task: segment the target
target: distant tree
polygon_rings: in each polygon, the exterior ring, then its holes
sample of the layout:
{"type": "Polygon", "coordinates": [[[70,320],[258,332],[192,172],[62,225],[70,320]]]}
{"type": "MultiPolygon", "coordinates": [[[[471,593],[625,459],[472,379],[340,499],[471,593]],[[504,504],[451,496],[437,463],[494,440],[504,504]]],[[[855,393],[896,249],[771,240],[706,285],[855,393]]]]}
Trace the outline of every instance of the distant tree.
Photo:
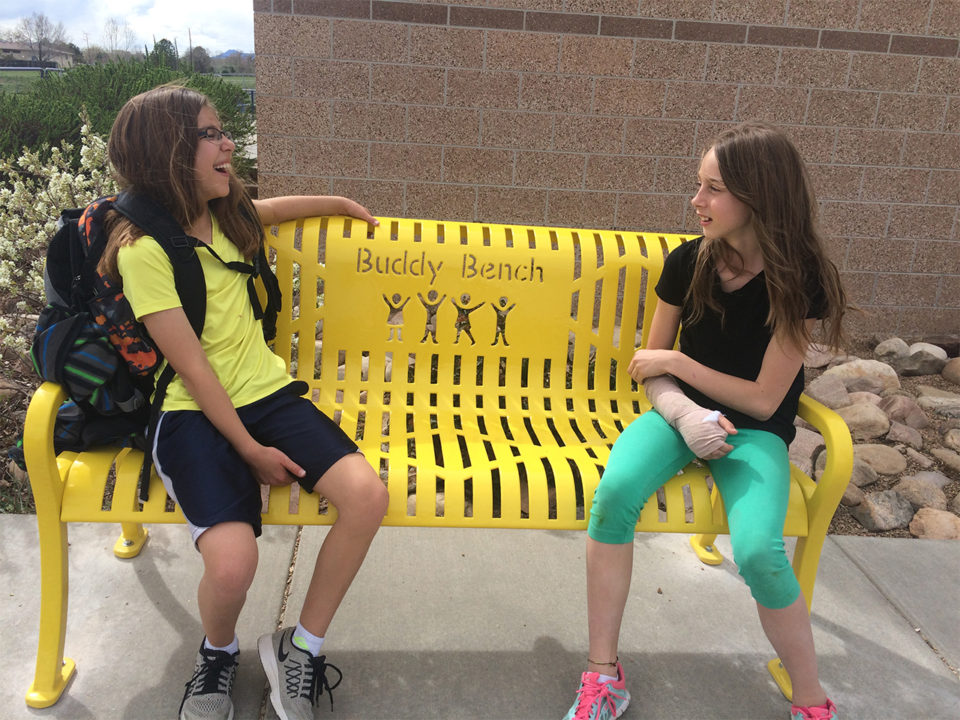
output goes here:
{"type": "Polygon", "coordinates": [[[89,45],[83,52],[83,61],[87,64],[95,64],[108,62],[112,59],[109,51],[104,47],[97,45],[89,45]]]}
{"type": "Polygon", "coordinates": [[[151,60],[132,61],[128,60],[75,66],[60,74],[52,74],[31,84],[26,91],[16,93],[0,92],[0,158],[17,157],[25,146],[45,154],[50,153],[42,147],[50,148],[64,141],[71,143],[78,154],[81,130],[76,108],[87,107],[90,127],[99,135],[108,135],[118,111],[126,100],[145,90],[179,78],[208,96],[216,108],[225,129],[231,132],[237,145],[233,168],[243,177],[249,177],[254,163],[244,156],[243,149],[254,141],[254,115],[245,111],[250,100],[247,92],[235,84],[210,75],[192,74],[157,65],[151,60]]]}
{"type": "Polygon", "coordinates": [[[103,31],[104,46],[110,54],[111,58],[115,59],[125,52],[129,53],[133,47],[135,38],[133,32],[128,23],[124,20],[112,17],[106,21],[103,31]]]}
{"type": "Polygon", "coordinates": [[[255,59],[254,55],[250,53],[241,53],[236,56],[237,68],[237,72],[247,74],[254,74],[255,59]]]}
{"type": "Polygon", "coordinates": [[[178,69],[178,57],[175,45],[165,38],[155,42],[153,49],[147,57],[157,66],[178,69]]]}
{"type": "Polygon", "coordinates": [[[62,22],[54,23],[43,13],[33,13],[30,17],[21,19],[15,29],[15,37],[19,40],[28,44],[35,54],[37,62],[41,63],[48,59],[49,51],[53,46],[63,44],[65,40],[65,30],[62,22]]]}
{"type": "Polygon", "coordinates": [[[207,74],[213,71],[213,64],[207,51],[201,46],[197,46],[183,55],[180,59],[181,68],[186,69],[192,69],[194,72],[207,74]]]}
{"type": "Polygon", "coordinates": [[[69,50],[73,55],[73,62],[76,63],[82,62],[83,58],[83,53],[78,46],[71,42],[65,45],[65,49],[69,50]]]}

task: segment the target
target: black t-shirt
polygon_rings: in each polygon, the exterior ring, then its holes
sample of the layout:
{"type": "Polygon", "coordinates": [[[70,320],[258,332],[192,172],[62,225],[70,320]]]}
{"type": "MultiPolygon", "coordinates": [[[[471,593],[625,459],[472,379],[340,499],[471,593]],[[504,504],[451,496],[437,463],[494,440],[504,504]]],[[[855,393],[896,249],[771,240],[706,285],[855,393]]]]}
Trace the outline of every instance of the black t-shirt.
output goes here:
{"type": "MultiPolygon", "coordinates": [[[[714,270],[715,294],[724,311],[723,316],[707,307],[700,320],[694,324],[686,322],[692,311],[684,299],[691,282],[702,237],[679,246],[666,258],[662,275],[656,287],[658,298],[672,305],[681,306],[680,351],[704,365],[725,374],[753,381],[757,378],[772,333],[765,324],[770,307],[764,275],[762,271],[739,289],[728,293],[719,288],[719,277],[714,270]]],[[[737,428],[759,429],[777,434],[788,446],[796,434],[794,424],[799,398],[804,386],[804,374],[802,366],[779,407],[767,421],[761,421],[718,402],[678,379],[678,383],[687,396],[700,405],[723,412],[737,428]]],[[[822,288],[813,288],[812,317],[819,317],[824,301],[822,288]]]]}

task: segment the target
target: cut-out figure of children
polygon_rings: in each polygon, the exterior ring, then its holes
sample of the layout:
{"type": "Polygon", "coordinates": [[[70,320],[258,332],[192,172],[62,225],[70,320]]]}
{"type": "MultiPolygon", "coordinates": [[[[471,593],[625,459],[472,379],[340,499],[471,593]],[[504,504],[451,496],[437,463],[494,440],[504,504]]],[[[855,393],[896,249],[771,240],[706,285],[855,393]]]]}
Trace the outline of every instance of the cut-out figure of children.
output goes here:
{"type": "Polygon", "coordinates": [[[484,303],[482,302],[472,307],[467,307],[470,301],[470,296],[467,292],[460,296],[460,304],[451,299],[458,312],[455,322],[455,327],[457,331],[455,342],[459,342],[462,331],[470,338],[472,344],[477,344],[470,330],[471,326],[469,317],[470,313],[481,307],[484,303]]]}
{"type": "Polygon", "coordinates": [[[446,299],[446,294],[437,299],[438,294],[436,290],[429,290],[426,300],[419,292],[417,296],[426,309],[427,314],[424,334],[420,342],[424,343],[429,335],[435,345],[439,343],[436,336],[437,324],[437,311],[442,302],[446,299]]]}
{"type": "Polygon", "coordinates": [[[503,340],[503,344],[508,345],[505,333],[505,326],[507,315],[515,306],[515,303],[507,307],[508,297],[500,297],[498,304],[490,303],[497,315],[496,326],[496,331],[495,338],[491,345],[496,345],[501,337],[503,340]]]}
{"type": "Polygon", "coordinates": [[[388,341],[393,339],[394,330],[396,330],[396,337],[397,341],[401,340],[401,332],[403,324],[403,308],[410,299],[408,296],[401,304],[401,295],[398,293],[393,293],[392,299],[383,294],[383,298],[387,304],[389,309],[387,319],[387,323],[389,327],[388,341]]]}

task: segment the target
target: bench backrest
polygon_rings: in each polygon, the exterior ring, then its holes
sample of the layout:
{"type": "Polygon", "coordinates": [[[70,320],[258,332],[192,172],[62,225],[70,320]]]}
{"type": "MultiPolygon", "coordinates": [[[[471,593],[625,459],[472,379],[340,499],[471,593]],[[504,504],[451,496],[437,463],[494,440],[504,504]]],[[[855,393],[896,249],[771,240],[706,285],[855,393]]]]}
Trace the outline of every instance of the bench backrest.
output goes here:
{"type": "MultiPolygon", "coordinates": [[[[481,516],[493,504],[507,512],[515,499],[505,466],[515,466],[521,481],[534,474],[554,477],[577,472],[569,449],[558,454],[552,449],[570,446],[607,450],[624,425],[647,406],[625,372],[641,327],[645,341],[656,300],[654,289],[666,253],[690,236],[384,218],[376,229],[349,218],[333,217],[289,222],[267,233],[284,297],[275,351],[287,361],[296,377],[310,384],[313,400],[340,423],[381,473],[437,481],[437,491],[446,491],[449,520],[455,524],[460,507],[481,516]],[[500,483],[473,483],[475,477],[493,472],[500,483]]],[[[416,515],[434,513],[430,495],[419,496],[416,515]]],[[[595,450],[583,459],[599,467],[605,459],[595,450]]]]}

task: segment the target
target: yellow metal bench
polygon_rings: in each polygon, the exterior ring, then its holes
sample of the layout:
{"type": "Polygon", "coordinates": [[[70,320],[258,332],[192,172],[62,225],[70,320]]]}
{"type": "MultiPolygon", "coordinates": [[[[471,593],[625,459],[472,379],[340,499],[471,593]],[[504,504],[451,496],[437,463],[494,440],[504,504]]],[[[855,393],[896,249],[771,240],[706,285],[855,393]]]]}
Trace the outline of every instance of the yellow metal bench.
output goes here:
{"type": "MultiPolygon", "coordinates": [[[[267,237],[285,298],[275,348],[297,378],[309,383],[312,400],[340,423],[388,484],[390,499],[385,525],[577,530],[586,528],[592,495],[614,440],[626,425],[650,406],[624,370],[637,344],[636,328],[645,342],[656,299],[654,289],[666,253],[689,236],[384,218],[377,229],[343,217],[311,218],[268,229],[267,237]]],[[[42,572],[41,621],[35,679],[27,695],[28,706],[43,707],[56,703],[75,667],[64,655],[67,602],[67,527],[70,522],[116,522],[122,529],[114,552],[125,559],[138,554],[148,534],[142,524],[184,522],[179,509],[168,507],[162,484],[154,474],[147,503],[138,502],[136,485],[141,453],[111,448],[54,456],[51,431],[64,391],[46,382],[34,395],[27,414],[24,448],[38,515],[42,572]]],[[[827,529],[851,474],[852,448],[849,432],[838,415],[804,395],[799,415],[823,433],[827,450],[826,470],[817,484],[794,467],[785,534],[798,537],[792,564],[809,604],[812,598],[817,567],[827,529]]],[[[708,486],[706,469],[694,463],[666,484],[658,500],[646,503],[637,531],[689,533],[699,559],[711,564],[722,562],[712,540],[727,529],[721,498],[708,486]]],[[[337,511],[307,493],[292,498],[295,488],[271,488],[262,517],[266,524],[331,524],[337,511]]],[[[777,659],[768,666],[786,696],[791,694],[789,679],[777,659]]]]}

